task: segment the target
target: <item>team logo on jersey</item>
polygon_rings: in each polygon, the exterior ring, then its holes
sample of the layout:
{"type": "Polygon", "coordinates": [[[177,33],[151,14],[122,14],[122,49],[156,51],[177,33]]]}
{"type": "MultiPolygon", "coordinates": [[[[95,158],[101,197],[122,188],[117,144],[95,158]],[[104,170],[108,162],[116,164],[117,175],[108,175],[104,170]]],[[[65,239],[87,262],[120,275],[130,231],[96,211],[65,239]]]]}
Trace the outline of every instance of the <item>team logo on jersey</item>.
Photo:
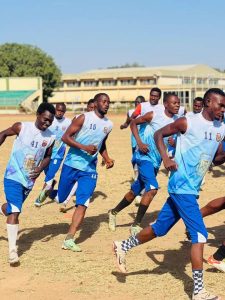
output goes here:
{"type": "Polygon", "coordinates": [[[219,142],[222,140],[221,134],[219,133],[217,133],[216,136],[216,141],[219,142]]]}
{"type": "Polygon", "coordinates": [[[62,131],[65,131],[66,130],[66,126],[63,126],[62,129],[62,131]]]}
{"type": "Polygon", "coordinates": [[[42,143],[42,147],[46,147],[48,143],[47,142],[45,139],[42,143]]]}
{"type": "Polygon", "coordinates": [[[104,127],[103,131],[106,135],[108,132],[108,128],[106,127],[104,127]]]}

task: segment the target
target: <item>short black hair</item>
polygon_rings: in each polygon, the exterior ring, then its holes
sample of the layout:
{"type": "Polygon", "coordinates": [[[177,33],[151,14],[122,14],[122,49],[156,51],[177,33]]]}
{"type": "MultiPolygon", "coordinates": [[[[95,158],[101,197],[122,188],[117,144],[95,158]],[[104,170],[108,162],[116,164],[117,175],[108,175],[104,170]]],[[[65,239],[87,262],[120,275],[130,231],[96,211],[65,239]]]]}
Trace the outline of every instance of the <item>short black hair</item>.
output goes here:
{"type": "Polygon", "coordinates": [[[224,97],[225,97],[225,93],[223,92],[224,91],[218,88],[212,88],[208,90],[207,90],[204,95],[203,98],[203,102],[205,106],[207,100],[211,94],[215,94],[220,95],[224,97]]]}
{"type": "Polygon", "coordinates": [[[66,104],[64,102],[60,102],[55,104],[57,105],[55,106],[62,106],[66,108],[66,104]]]}
{"type": "Polygon", "coordinates": [[[101,96],[105,96],[109,98],[108,94],[104,93],[99,93],[94,96],[94,101],[97,101],[101,96]]]}
{"type": "Polygon", "coordinates": [[[138,101],[136,100],[140,99],[141,103],[144,102],[145,102],[145,100],[144,96],[140,95],[136,97],[135,101],[138,101]]]}
{"type": "Polygon", "coordinates": [[[150,91],[150,95],[152,91],[153,92],[158,92],[161,99],[162,90],[161,92],[161,89],[160,89],[156,87],[152,88],[150,91]]]}
{"type": "Polygon", "coordinates": [[[193,103],[199,101],[197,102],[202,102],[203,104],[203,98],[201,97],[196,97],[193,99],[193,103]]]}
{"type": "Polygon", "coordinates": [[[96,102],[96,100],[92,99],[90,99],[87,103],[87,105],[89,105],[96,102]]]}
{"type": "Polygon", "coordinates": [[[167,102],[170,96],[176,96],[178,95],[174,92],[167,92],[165,93],[164,94],[163,99],[163,103],[167,102]]]}
{"type": "Polygon", "coordinates": [[[41,114],[45,112],[46,111],[48,111],[54,115],[55,115],[55,109],[53,105],[49,103],[45,102],[44,102],[40,104],[37,110],[37,114],[41,114]]]}

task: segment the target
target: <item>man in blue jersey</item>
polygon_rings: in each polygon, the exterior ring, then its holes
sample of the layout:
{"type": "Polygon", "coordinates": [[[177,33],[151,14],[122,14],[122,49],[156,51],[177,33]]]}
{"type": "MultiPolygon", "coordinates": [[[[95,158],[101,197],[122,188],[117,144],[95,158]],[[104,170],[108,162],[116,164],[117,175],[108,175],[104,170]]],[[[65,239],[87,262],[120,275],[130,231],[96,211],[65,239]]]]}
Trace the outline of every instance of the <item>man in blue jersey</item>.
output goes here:
{"type": "Polygon", "coordinates": [[[54,178],[59,169],[64,157],[66,149],[66,145],[61,140],[62,136],[71,123],[70,119],[63,117],[66,111],[66,107],[65,103],[57,103],[55,109],[56,112],[54,120],[52,124],[49,128],[55,136],[55,141],[54,146],[52,152],[51,160],[48,166],[44,169],[45,175],[45,183],[41,192],[37,198],[34,203],[36,207],[40,207],[51,192],[56,182],[54,178]]]}
{"type": "Polygon", "coordinates": [[[19,262],[19,258],[17,252],[16,242],[17,238],[19,223],[19,216],[21,212],[23,203],[32,189],[36,179],[47,165],[49,164],[55,138],[52,133],[48,128],[52,123],[55,115],[55,109],[50,103],[42,103],[37,110],[37,117],[35,122],[20,122],[16,123],[9,128],[1,132],[0,133],[0,146],[8,136],[16,136],[13,146],[9,162],[8,163],[4,177],[4,189],[7,202],[0,207],[0,213],[7,216],[7,230],[9,246],[9,264],[15,264],[19,262]]]}
{"type": "Polygon", "coordinates": [[[72,123],[62,138],[63,142],[70,146],[70,148],[64,162],[59,182],[58,193],[55,200],[59,203],[63,203],[67,198],[71,190],[76,183],[76,208],[73,215],[69,231],[63,243],[62,248],[77,252],[81,251],[80,247],[74,242],[74,236],[78,228],[81,224],[84,218],[86,210],[88,206],[96,185],[98,175],[96,171],[97,159],[98,151],[101,154],[105,162],[106,168],[110,168],[113,167],[114,161],[109,158],[106,147],[106,140],[112,129],[112,122],[105,116],[109,108],[110,100],[108,95],[104,93],[99,93],[94,98],[96,102],[95,109],[96,110],[82,114],[72,121],[72,123]]]}
{"type": "Polygon", "coordinates": [[[220,298],[211,294],[204,288],[203,281],[203,252],[204,244],[207,240],[207,233],[197,201],[201,182],[211,163],[222,152],[221,142],[224,137],[224,126],[220,120],[225,111],[225,94],[222,90],[214,88],[207,91],[204,96],[204,107],[203,112],[190,117],[185,117],[178,119],[173,123],[162,128],[155,133],[155,141],[162,158],[165,168],[171,172],[168,185],[169,197],[163,207],[155,223],[145,228],[135,236],[132,236],[126,240],[120,241],[115,241],[113,244],[117,264],[121,272],[126,272],[126,266],[125,257],[127,251],[136,246],[151,240],[157,237],[164,236],[178,221],[181,217],[190,234],[192,243],[191,252],[191,257],[194,285],[192,300],[215,300],[220,298]],[[174,134],[178,134],[177,140],[176,151],[174,160],[169,159],[163,139],[174,134]]]}
{"type": "MultiPolygon", "coordinates": [[[[116,228],[116,217],[118,213],[132,203],[136,196],[144,189],[144,193],[141,200],[134,222],[131,227],[131,234],[134,235],[142,229],[140,226],[143,218],[151,202],[157,193],[158,187],[158,183],[156,177],[161,164],[161,157],[155,144],[154,137],[154,132],[160,128],[170,123],[174,122],[175,119],[180,107],[180,101],[178,97],[171,93],[167,93],[164,98],[164,111],[152,111],[131,121],[131,129],[137,142],[136,160],[139,174],[135,182],[132,184],[131,189],[118,204],[118,205],[109,212],[109,229],[114,232],[116,228]],[[137,126],[141,124],[148,124],[142,136],[140,136],[137,126]]],[[[168,139],[165,139],[167,146],[168,144],[168,139]]]]}

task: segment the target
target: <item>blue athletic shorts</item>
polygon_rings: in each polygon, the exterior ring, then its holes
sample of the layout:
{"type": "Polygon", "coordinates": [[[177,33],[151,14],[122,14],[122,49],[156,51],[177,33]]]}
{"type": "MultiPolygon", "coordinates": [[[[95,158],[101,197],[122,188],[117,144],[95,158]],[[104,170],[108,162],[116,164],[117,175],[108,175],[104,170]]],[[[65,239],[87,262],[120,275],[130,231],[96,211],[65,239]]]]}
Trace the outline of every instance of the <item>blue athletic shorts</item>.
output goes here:
{"type": "Polygon", "coordinates": [[[76,169],[68,166],[64,164],[62,168],[62,172],[61,172],[59,184],[58,188],[58,192],[56,197],[56,201],[60,203],[64,202],[67,198],[75,183],[77,182],[77,188],[75,193],[76,197],[76,206],[80,205],[88,207],[90,199],[92,196],[96,186],[98,176],[96,172],[87,172],[76,169]]]}
{"type": "Polygon", "coordinates": [[[206,243],[208,235],[203,220],[199,207],[197,200],[197,195],[181,194],[170,194],[170,195],[160,212],[156,221],[153,225],[151,225],[154,232],[156,236],[162,236],[166,235],[169,230],[177,223],[181,217],[191,237],[192,243],[206,243]]]}
{"type": "Polygon", "coordinates": [[[153,163],[147,160],[141,160],[137,159],[138,172],[139,172],[137,180],[131,185],[131,190],[134,192],[135,196],[139,195],[144,188],[147,193],[148,191],[158,189],[158,183],[156,179],[157,171],[152,164],[153,163]]]}
{"type": "Polygon", "coordinates": [[[21,212],[23,203],[29,194],[31,190],[24,187],[23,185],[16,181],[10,179],[4,178],[4,190],[7,202],[7,206],[6,210],[7,214],[15,213],[17,212],[21,212]]]}
{"type": "Polygon", "coordinates": [[[55,176],[59,169],[63,159],[51,159],[49,164],[44,170],[45,176],[46,174],[45,181],[46,183],[53,180],[55,176]]]}

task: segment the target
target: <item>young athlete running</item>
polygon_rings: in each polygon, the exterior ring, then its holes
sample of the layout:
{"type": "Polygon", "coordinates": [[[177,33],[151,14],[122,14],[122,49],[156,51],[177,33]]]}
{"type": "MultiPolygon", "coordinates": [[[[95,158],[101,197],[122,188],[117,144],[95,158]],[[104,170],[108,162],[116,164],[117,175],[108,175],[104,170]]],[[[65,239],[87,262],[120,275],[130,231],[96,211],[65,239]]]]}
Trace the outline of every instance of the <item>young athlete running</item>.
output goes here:
{"type": "Polygon", "coordinates": [[[191,258],[194,286],[192,300],[215,300],[220,298],[206,291],[203,282],[203,252],[204,244],[207,240],[207,233],[197,201],[201,182],[208,168],[213,160],[219,146],[224,137],[224,126],[220,121],[221,116],[225,113],[225,94],[222,90],[214,88],[207,91],[204,96],[204,107],[203,112],[190,117],[179,118],[174,122],[162,128],[155,133],[155,139],[157,147],[163,160],[164,165],[171,173],[168,186],[169,196],[159,215],[155,223],[145,228],[135,236],[122,241],[115,241],[113,245],[116,257],[117,264],[121,272],[126,272],[126,265],[125,258],[127,251],[134,247],[158,237],[166,235],[181,217],[190,234],[192,243],[191,252],[191,258]],[[178,134],[175,157],[173,161],[168,157],[163,139],[173,134],[178,134]]]}
{"type": "Polygon", "coordinates": [[[52,124],[49,128],[55,136],[56,138],[53,149],[50,164],[44,169],[45,175],[45,182],[42,190],[38,197],[34,203],[36,207],[40,207],[46,199],[51,192],[56,182],[54,179],[56,174],[58,171],[65,155],[66,147],[65,143],[62,142],[61,138],[64,133],[71,123],[70,119],[63,117],[66,111],[66,107],[65,103],[57,103],[55,110],[56,111],[54,120],[52,124]]]}
{"type": "Polygon", "coordinates": [[[35,122],[19,122],[14,124],[9,128],[0,133],[0,145],[4,142],[7,137],[16,135],[11,154],[4,176],[4,187],[6,199],[7,202],[0,207],[0,212],[7,217],[7,229],[9,248],[9,263],[14,264],[19,262],[16,243],[17,239],[19,223],[19,216],[21,212],[23,203],[32,189],[36,179],[40,174],[49,164],[52,152],[53,143],[55,138],[52,133],[48,128],[52,124],[55,113],[55,109],[50,103],[42,103],[37,110],[37,117],[35,122]]]}
{"type": "Polygon", "coordinates": [[[73,215],[71,225],[63,243],[62,248],[78,252],[82,249],[74,242],[74,236],[78,228],[82,223],[88,206],[96,185],[98,175],[96,171],[97,159],[98,152],[100,152],[106,163],[106,168],[110,168],[113,167],[114,161],[109,158],[106,147],[106,140],[112,129],[112,122],[105,116],[109,108],[110,100],[108,95],[104,93],[100,93],[95,96],[96,103],[95,110],[91,112],[84,113],[74,120],[62,138],[63,142],[70,146],[69,151],[65,159],[61,173],[56,201],[60,203],[64,202],[67,198],[73,186],[76,182],[76,208],[73,215]]]}
{"type": "Polygon", "coordinates": [[[164,102],[165,107],[164,112],[158,111],[153,111],[131,121],[131,129],[137,142],[138,150],[136,153],[136,160],[139,174],[137,180],[132,184],[131,189],[118,204],[118,205],[109,211],[109,228],[112,232],[116,230],[116,215],[122,210],[132,203],[136,196],[139,195],[140,191],[144,189],[145,191],[143,195],[133,224],[131,227],[131,231],[132,235],[136,234],[142,229],[140,225],[145,213],[154,197],[157,193],[158,187],[158,183],[156,179],[156,176],[162,161],[161,157],[156,147],[154,139],[154,133],[159,129],[168,124],[174,122],[180,106],[180,100],[176,95],[168,93],[165,97],[164,102]],[[141,139],[136,125],[147,123],[149,124],[144,131],[144,134],[141,139]]]}

